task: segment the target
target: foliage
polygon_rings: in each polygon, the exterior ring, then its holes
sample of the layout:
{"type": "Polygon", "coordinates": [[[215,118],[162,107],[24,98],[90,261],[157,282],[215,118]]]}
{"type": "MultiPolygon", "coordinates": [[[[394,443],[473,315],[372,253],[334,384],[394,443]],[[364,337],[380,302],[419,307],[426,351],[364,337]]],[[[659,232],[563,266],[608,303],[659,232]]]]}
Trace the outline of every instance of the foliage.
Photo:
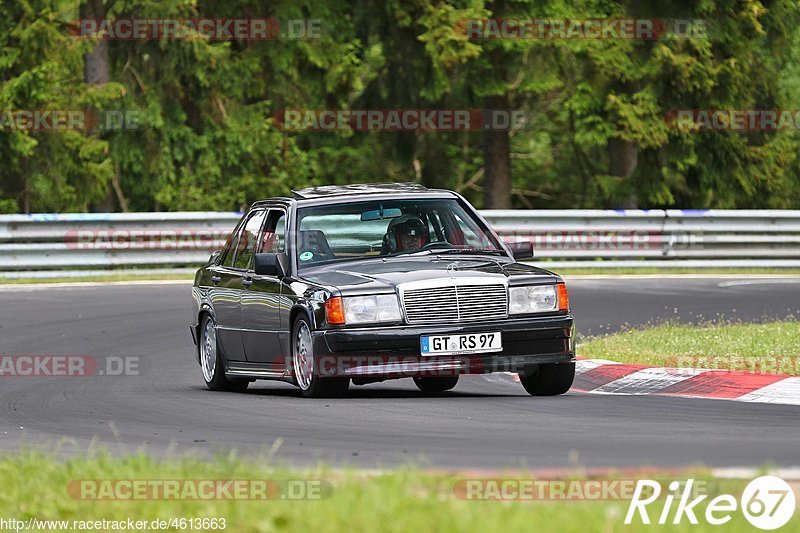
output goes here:
{"type": "Polygon", "coordinates": [[[79,0],[20,0],[0,4],[0,111],[44,109],[130,110],[138,114],[141,128],[121,131],[0,131],[0,213],[49,211],[241,209],[255,200],[309,185],[377,181],[412,181],[459,190],[481,207],[484,183],[482,132],[286,132],[272,118],[281,109],[480,109],[486,97],[501,97],[528,117],[523,128],[512,133],[510,154],[515,207],[652,208],[798,208],[800,204],[800,139],[795,131],[735,133],[679,130],[665,118],[676,109],[794,109],[800,98],[800,11],[797,0],[726,0],[643,2],[596,0],[501,0],[347,2],[343,0],[306,0],[263,3],[252,0],[103,0],[107,18],[271,17],[321,20],[320,38],[261,40],[109,40],[109,83],[97,86],[84,82],[84,55],[98,43],[70,35],[68,28],[79,16],[79,0]],[[465,20],[492,18],[558,18],[651,17],[707,20],[708,36],[649,40],[534,39],[474,40],[465,35],[465,20]]]}

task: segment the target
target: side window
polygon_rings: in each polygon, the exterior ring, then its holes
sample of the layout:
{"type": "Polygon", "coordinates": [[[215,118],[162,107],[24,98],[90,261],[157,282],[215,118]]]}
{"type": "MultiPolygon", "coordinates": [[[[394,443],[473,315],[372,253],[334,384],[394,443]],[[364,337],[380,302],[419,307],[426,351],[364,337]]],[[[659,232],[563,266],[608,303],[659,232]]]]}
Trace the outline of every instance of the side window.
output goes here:
{"type": "Polygon", "coordinates": [[[285,237],[286,225],[286,216],[284,211],[279,209],[270,210],[265,224],[260,246],[258,250],[259,253],[277,253],[286,251],[285,237]]]}
{"type": "Polygon", "coordinates": [[[219,264],[228,267],[233,267],[233,261],[234,259],[236,246],[239,240],[244,224],[238,224],[228,237],[222,251],[222,258],[219,264]]]}
{"type": "Polygon", "coordinates": [[[236,255],[234,262],[234,268],[247,269],[249,265],[258,241],[259,234],[266,212],[262,209],[254,211],[245,223],[237,246],[236,255]]]}

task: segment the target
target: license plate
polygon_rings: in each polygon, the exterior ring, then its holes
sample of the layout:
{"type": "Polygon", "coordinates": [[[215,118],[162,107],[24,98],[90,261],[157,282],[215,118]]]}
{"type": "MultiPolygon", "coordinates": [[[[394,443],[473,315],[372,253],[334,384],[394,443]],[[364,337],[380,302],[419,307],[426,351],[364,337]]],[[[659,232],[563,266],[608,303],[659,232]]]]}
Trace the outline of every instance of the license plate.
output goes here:
{"type": "Polygon", "coordinates": [[[483,333],[441,335],[421,336],[421,354],[424,356],[466,354],[494,352],[502,351],[502,341],[500,332],[489,332],[483,333]]]}

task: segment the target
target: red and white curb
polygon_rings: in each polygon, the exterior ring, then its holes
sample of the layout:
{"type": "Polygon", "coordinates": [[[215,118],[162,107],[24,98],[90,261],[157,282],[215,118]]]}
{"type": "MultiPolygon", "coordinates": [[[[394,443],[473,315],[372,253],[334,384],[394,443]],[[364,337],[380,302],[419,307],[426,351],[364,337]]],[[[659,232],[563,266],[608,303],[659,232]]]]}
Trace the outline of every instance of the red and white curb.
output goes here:
{"type": "Polygon", "coordinates": [[[689,368],[666,368],[635,364],[625,364],[604,360],[591,359],[577,361],[575,382],[571,390],[603,394],[648,395],[653,394],[701,398],[724,399],[751,402],[794,405],[800,405],[800,378],[783,375],[689,368]]]}
{"type": "MultiPolygon", "coordinates": [[[[641,395],[665,395],[681,397],[723,399],[749,402],[791,405],[800,405],[800,376],[689,368],[675,368],[655,367],[639,364],[629,364],[597,359],[585,359],[576,361],[576,375],[572,391],[600,394],[641,395]]],[[[519,385],[518,375],[510,373],[484,374],[484,379],[494,383],[519,385]]]]}

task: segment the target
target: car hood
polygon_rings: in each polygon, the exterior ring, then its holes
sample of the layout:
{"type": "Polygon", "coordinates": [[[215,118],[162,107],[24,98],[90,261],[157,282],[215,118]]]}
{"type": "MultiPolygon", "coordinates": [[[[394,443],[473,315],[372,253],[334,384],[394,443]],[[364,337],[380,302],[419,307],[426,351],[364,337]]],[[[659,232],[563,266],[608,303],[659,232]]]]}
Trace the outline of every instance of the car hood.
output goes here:
{"type": "Polygon", "coordinates": [[[300,277],[304,280],[349,294],[361,294],[393,291],[398,284],[426,280],[444,280],[456,278],[483,278],[488,282],[499,279],[508,280],[510,284],[519,284],[529,282],[541,283],[561,281],[560,277],[549,271],[526,264],[511,262],[504,258],[472,257],[395,257],[383,259],[372,259],[330,264],[307,268],[300,272],[300,277]]]}

